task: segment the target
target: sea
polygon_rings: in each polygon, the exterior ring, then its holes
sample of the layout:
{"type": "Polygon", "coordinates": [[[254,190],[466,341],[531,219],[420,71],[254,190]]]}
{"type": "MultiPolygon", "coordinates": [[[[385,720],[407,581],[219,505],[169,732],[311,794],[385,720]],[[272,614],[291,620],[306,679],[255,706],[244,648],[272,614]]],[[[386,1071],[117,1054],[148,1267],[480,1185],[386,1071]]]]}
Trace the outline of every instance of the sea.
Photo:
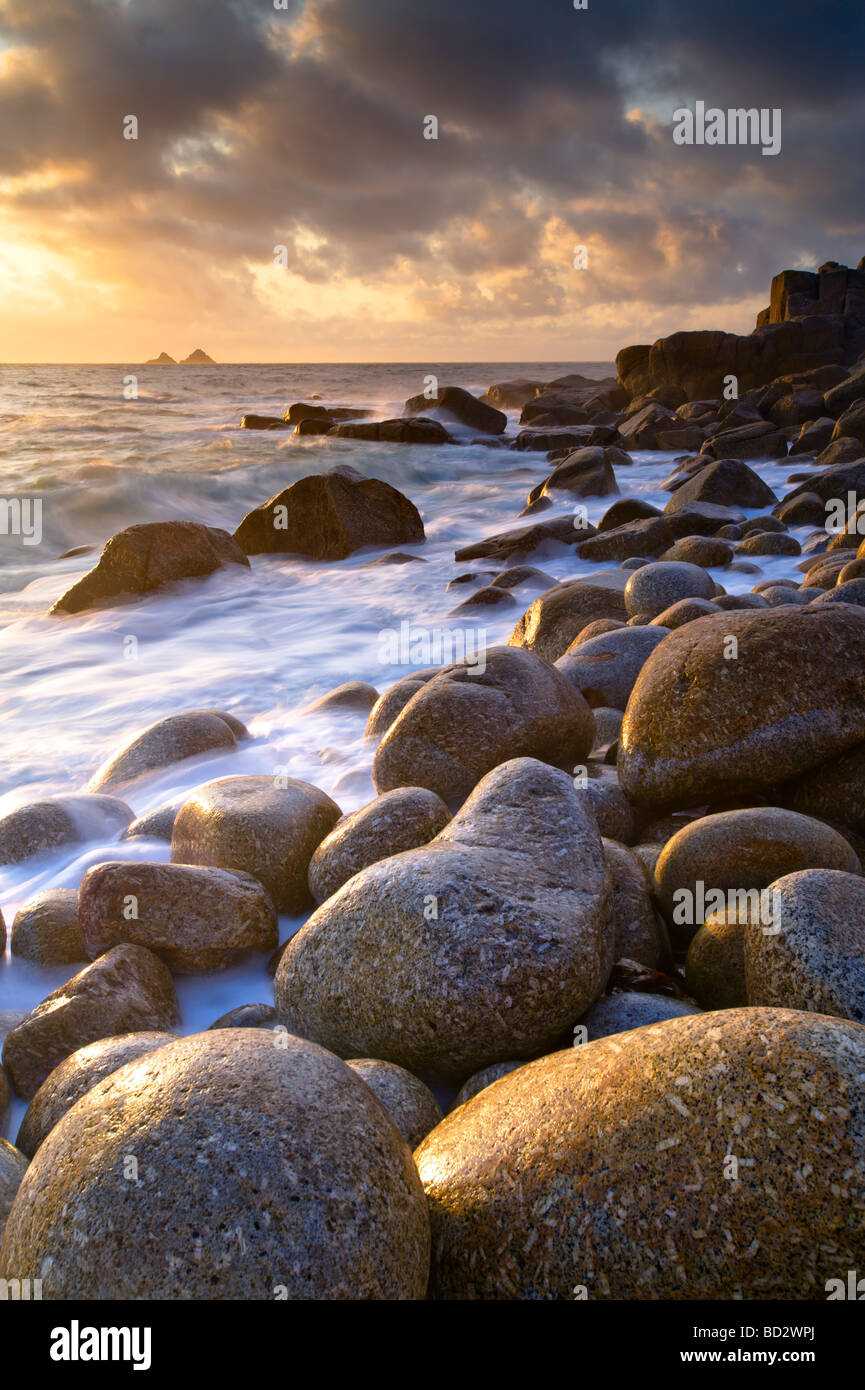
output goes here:
{"type": "MultiPolygon", "coordinates": [[[[573,371],[595,379],[615,374],[611,362],[474,363],[186,366],[88,365],[0,365],[0,502],[23,498],[41,504],[41,537],[0,533],[0,816],[34,799],[82,790],[100,764],[153,721],[183,710],[216,706],[241,718],[253,736],[235,754],[192,760],[146,777],[121,795],[138,815],[182,798],[204,782],[228,775],[280,773],[319,785],[348,813],[374,798],[371,770],[374,747],[360,714],[304,713],[312,699],[351,679],[369,682],[381,692],[411,670],[412,654],[384,636],[410,628],[492,646],[506,639],[538,588],[516,589],[517,606],[451,616],[469,589],[447,591],[449,581],[473,566],[455,563],[454,550],[519,524],[529,490],[551,470],[544,453],[491,448],[471,442],[478,434],[447,421],[459,443],[438,448],[241,430],[244,413],[277,415],[297,400],[370,409],[378,419],[401,415],[407,398],[422,392],[430,375],[480,394],[492,383],[520,378],[549,381],[573,371]],[[254,557],[249,570],[235,566],[123,605],[63,618],[47,616],[52,603],[92,567],[110,535],[134,523],[184,518],[233,531],[246,513],[301,477],[340,463],[384,480],[411,497],[425,521],[426,543],[396,548],[416,554],[424,563],[369,567],[377,552],[361,552],[335,564],[282,556],[254,557]]],[[[80,846],[0,869],[0,903],[8,928],[19,907],[44,887],[77,887],[87,868],[109,859],[168,861],[166,842],[136,839],[80,846]]],[[[198,1032],[236,1005],[273,1000],[263,957],[214,975],[177,977],[183,1033],[198,1032]]],[[[75,972],[69,966],[40,967],[12,957],[0,961],[0,1011],[30,1009],[75,972]]],[[[619,491],[663,506],[674,454],[647,451],[618,472],[619,491]]],[[[746,591],[762,578],[796,574],[795,560],[761,556],[758,574],[711,571],[729,592],[746,591]]],[[[599,568],[552,544],[529,561],[557,580],[574,578],[599,568]]],[[[753,464],[780,497],[787,491],[787,461],[753,464]]],[[[589,521],[596,522],[614,498],[586,499],[589,521]]],[[[13,1139],[22,1108],[17,1102],[4,1132],[13,1139]]],[[[305,920],[282,918],[281,941],[305,920]]],[[[545,518],[573,512],[565,497],[545,518]]],[[[519,411],[511,411],[508,434],[516,433],[519,411]]]]}

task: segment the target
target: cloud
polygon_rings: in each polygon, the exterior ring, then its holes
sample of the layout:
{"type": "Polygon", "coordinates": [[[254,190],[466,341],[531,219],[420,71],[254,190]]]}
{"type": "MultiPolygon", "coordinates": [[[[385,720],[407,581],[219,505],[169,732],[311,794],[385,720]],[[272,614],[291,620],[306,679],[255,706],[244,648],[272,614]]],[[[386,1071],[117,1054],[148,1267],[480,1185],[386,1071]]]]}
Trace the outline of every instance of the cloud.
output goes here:
{"type": "Polygon", "coordinates": [[[279,359],[288,327],[302,322],[311,346],[331,356],[382,342],[382,325],[349,324],[333,302],[380,304],[396,355],[416,349],[420,324],[437,355],[458,329],[452,355],[544,356],[547,343],[580,359],[645,336],[649,323],[670,330],[705,310],[714,325],[747,329],[775,271],[812,248],[815,257],[859,260],[863,204],[861,165],[863,15],[842,0],[768,0],[697,9],[683,0],[593,0],[580,12],[563,0],[442,0],[290,0],[286,10],[254,0],[0,0],[0,203],[9,257],[22,267],[13,336],[35,345],[55,315],[51,358],[64,334],[122,345],[154,331],[154,303],[164,310],[166,329],[193,321],[238,352],[279,359]],[[719,106],[779,106],[783,114],[783,152],[770,160],[752,148],[680,148],[671,139],[672,110],[699,98],[719,106]],[[139,120],[139,140],[123,140],[123,119],[132,113],[139,120]],[[574,245],[589,246],[589,270],[573,268],[574,245]],[[40,258],[53,279],[50,301],[38,287],[40,258]],[[423,139],[428,114],[439,120],[439,140],[423,139]],[[273,269],[274,247],[286,246],[286,269],[273,269]],[[103,318],[98,330],[88,321],[97,303],[103,318]]]}

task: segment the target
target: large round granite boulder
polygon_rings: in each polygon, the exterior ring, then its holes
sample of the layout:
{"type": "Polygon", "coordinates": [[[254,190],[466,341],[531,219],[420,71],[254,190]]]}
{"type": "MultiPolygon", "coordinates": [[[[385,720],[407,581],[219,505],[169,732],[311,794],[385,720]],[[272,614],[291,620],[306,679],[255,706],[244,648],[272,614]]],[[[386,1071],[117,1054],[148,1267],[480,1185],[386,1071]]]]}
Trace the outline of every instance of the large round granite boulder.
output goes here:
{"type": "Polygon", "coordinates": [[[429,1201],[434,1235],[430,1296],[441,1299],[623,1299],[825,1299],[826,1281],[865,1266],[865,1027],[833,1018],[790,1010],[745,1008],[676,1018],[543,1057],[502,1078],[445,1118],[414,1153],[429,1201]]]}
{"type": "Polygon", "coordinates": [[[814,609],[797,606],[725,612],[700,618],[672,632],[647,658],[629,700],[622,727],[618,757],[620,784],[630,800],[646,808],[692,807],[733,796],[758,792],[812,768],[865,738],[865,610],[847,603],[814,609]]]}
{"type": "Polygon", "coordinates": [[[347,1058],[368,1056],[394,1062],[419,1075],[438,1075],[459,1081],[491,1063],[532,1055],[550,1046],[601,993],[614,962],[615,934],[610,928],[611,889],[600,836],[590,805],[567,774],[532,759],[516,759],[488,773],[453,820],[426,846],[379,861],[359,873],[322,905],[284,948],[275,979],[275,1005],[285,1026],[347,1058]]]}
{"type": "Polygon", "coordinates": [[[368,1086],[345,1063],[309,1041],[254,1029],[229,1029],[183,1038],[118,1069],[85,1094],[50,1132],[27,1171],[11,1210],[0,1255],[0,1277],[42,1278],[44,1300],[242,1300],[423,1299],[428,1273],[430,1222],[409,1147],[368,1086]]]}
{"type": "Polygon", "coordinates": [[[484,671],[459,663],[447,666],[417,690],[387,730],[373,761],[373,781],[379,793],[406,786],[424,787],[446,800],[464,798],[493,767],[517,757],[532,757],[570,768],[589,754],[596,732],[591,711],[583,696],[554,666],[530,651],[498,646],[487,651],[484,671]]]}

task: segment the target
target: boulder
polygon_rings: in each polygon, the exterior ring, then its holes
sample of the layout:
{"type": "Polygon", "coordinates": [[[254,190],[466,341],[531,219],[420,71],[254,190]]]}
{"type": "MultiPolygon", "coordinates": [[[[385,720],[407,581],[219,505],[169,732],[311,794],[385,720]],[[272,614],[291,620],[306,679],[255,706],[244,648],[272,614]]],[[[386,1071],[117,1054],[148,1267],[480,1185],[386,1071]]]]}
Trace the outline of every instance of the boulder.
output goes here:
{"type": "Polygon", "coordinates": [[[378,422],[366,421],[339,422],[328,431],[333,436],[375,442],[417,444],[425,446],[450,444],[454,442],[445,427],[438,420],[422,417],[415,417],[410,419],[398,418],[378,422]]]}
{"type": "MultiPolygon", "coordinates": [[[[28,1165],[27,1157],[4,1139],[0,1139],[0,1239],[1,1241],[8,1216],[28,1165]]],[[[11,1295],[4,1291],[4,1298],[11,1295]]]]}
{"type": "Polygon", "coordinates": [[[55,603],[50,611],[52,615],[77,613],[157,590],[169,583],[187,579],[204,577],[229,564],[248,566],[249,562],[238,545],[226,531],[201,524],[183,521],[166,521],[134,525],[114,535],[107,543],[96,566],[55,603]]]}
{"type": "Polygon", "coordinates": [[[759,891],[766,888],[777,878],[801,869],[824,868],[857,874],[861,871],[857,856],[842,835],[821,821],[774,806],[761,806],[706,815],[680,829],[665,845],[655,868],[655,878],[663,896],[678,902],[684,911],[673,919],[679,925],[702,926],[701,902],[712,912],[723,910],[721,905],[706,901],[713,892],[726,895],[728,909],[740,905],[744,911],[750,898],[757,912],[759,891]]]}
{"type": "Polygon", "coordinates": [[[377,861],[427,844],[443,829],[450,819],[448,807],[436,794],[422,787],[404,786],[385,793],[357,811],[342,818],[315,851],[310,862],[308,876],[310,891],[315,902],[320,904],[330,897],[355,874],[377,861]]]}
{"type": "Polygon", "coordinates": [[[109,759],[92,777],[88,787],[92,791],[115,791],[142,776],[192,757],[236,752],[237,738],[226,720],[216,712],[201,710],[181,713],[163,718],[140,733],[109,759]]]}
{"type": "Polygon", "coordinates": [[[15,1144],[28,1158],[32,1158],[46,1137],[72,1106],[96,1084],[128,1062],[149,1054],[176,1040],[176,1035],[168,1032],[144,1031],[103,1038],[71,1053],[53,1069],[32,1098],[23,1118],[15,1144]]]}
{"type": "Polygon", "coordinates": [[[636,680],[648,656],[666,635],[666,630],[659,628],[632,628],[625,626],[584,641],[578,636],[565,653],[555,664],[557,669],[579,690],[590,706],[605,706],[624,711],[636,680]]]}
{"type": "Polygon", "coordinates": [[[753,532],[745,537],[736,547],[736,555],[775,555],[798,556],[802,553],[800,543],[791,535],[773,531],[768,532],[753,532]]]}
{"type": "Polygon", "coordinates": [[[677,512],[691,502],[706,502],[739,508],[757,508],[774,505],[778,499],[762,478],[744,462],[734,458],[723,457],[694,472],[672,495],[664,510],[665,515],[677,512]]]}
{"type": "Polygon", "coordinates": [[[719,461],[781,459],[787,456],[788,447],[786,435],[768,421],[756,420],[732,429],[726,429],[704,442],[701,448],[701,453],[719,461]]]}
{"type": "Polygon", "coordinates": [[[27,804],[0,817],[0,864],[17,864],[46,853],[96,840],[115,839],[134,818],[134,812],[123,802],[111,796],[86,794],[63,795],[27,804]]]}
{"type": "Polygon", "coordinates": [[[281,1045],[261,1029],[219,1030],[180,1039],[115,1071],[87,1092],[51,1131],[30,1165],[9,1218],[0,1259],[0,1274],[43,1277],[44,1296],[56,1300],[395,1300],[424,1298],[429,1263],[429,1221],[409,1148],[369,1088],[346,1064],[311,1043],[285,1034],[281,1045]],[[129,1172],[129,1154],[137,1160],[134,1176],[129,1172]]]}
{"type": "Polygon", "coordinates": [[[631,520],[583,541],[578,547],[579,559],[595,561],[625,560],[657,553],[669,547],[674,542],[674,532],[665,518],[659,516],[631,520]]]}
{"type": "Polygon", "coordinates": [[[613,941],[609,928],[611,893],[601,841],[592,812],[568,775],[529,758],[519,758],[489,772],[448,826],[428,846],[381,861],[362,871],[314,913],[284,950],[275,979],[276,1007],[284,1024],[346,1056],[365,1054],[392,1061],[417,1073],[459,1079],[491,1063],[534,1053],[550,1045],[599,994],[612,967],[613,941]]]}
{"type": "MultiPolygon", "coordinates": [[[[611,927],[615,940],[615,959],[635,961],[653,970],[661,969],[669,962],[670,944],[666,929],[653,904],[651,879],[643,863],[626,845],[611,838],[603,837],[605,858],[613,889],[611,927]]],[[[595,1005],[592,1013],[602,1005],[595,1005]]]]}
{"type": "MultiPolygon", "coordinates": [[[[649,625],[653,627],[659,627],[668,632],[704,616],[721,611],[717,603],[704,598],[695,597],[679,599],[651,619],[649,625]]],[[[646,618],[648,614],[642,614],[641,618],[646,618]]]]}
{"type": "Polygon", "coordinates": [[[704,569],[696,565],[680,562],[658,562],[643,566],[633,572],[627,582],[624,592],[625,606],[630,618],[642,613],[650,618],[654,618],[683,598],[696,598],[709,599],[715,592],[714,582],[704,569]]]}
{"type": "Polygon", "coordinates": [[[369,713],[379,698],[379,693],[371,684],[358,681],[350,681],[339,686],[316,699],[304,708],[305,714],[318,713],[324,711],[369,713]]]}
{"type": "Polygon", "coordinates": [[[234,537],[245,554],[290,553],[318,560],[341,560],[361,548],[422,542],[425,538],[423,523],[414,504],[390,484],[374,478],[367,478],[351,467],[341,466],[300,479],[245,516],[234,537]]]}
{"type": "Polygon", "coordinates": [[[477,398],[462,388],[454,386],[439,387],[432,399],[423,394],[410,398],[405,405],[405,414],[410,416],[423,415],[430,410],[436,408],[474,430],[493,435],[502,435],[507,427],[507,415],[483,400],[477,398]]]}
{"type": "Polygon", "coordinates": [[[660,559],[665,562],[681,562],[706,568],[726,566],[733,558],[733,548],[728,541],[714,537],[700,536],[686,536],[676,541],[674,545],[662,554],[660,559]]]}
{"type": "Polygon", "coordinates": [[[799,776],[781,784],[777,793],[782,804],[804,815],[834,821],[859,833],[865,832],[865,742],[856,744],[836,757],[829,759],[799,776]]]}
{"type": "Polygon", "coordinates": [[[865,613],[850,603],[814,608],[809,606],[735,611],[704,617],[672,632],[649,657],[640,674],[625,715],[619,749],[619,778],[628,798],[643,807],[689,807],[730,796],[753,793],[804,772],[865,739],[865,613]]]}
{"type": "Polygon", "coordinates": [[[849,1213],[865,1200],[865,1144],[861,1077],[865,1063],[865,1030],[851,1023],[791,1010],[747,1008],[676,1018],[541,1058],[514,1071],[447,1116],[414,1155],[429,1203],[434,1238],[430,1298],[490,1300],[656,1299],[824,1299],[828,1280],[865,1267],[865,1235],[849,1213]]]}
{"type": "Polygon", "coordinates": [[[513,758],[528,757],[569,765],[587,756],[594,738],[594,723],[587,702],[557,670],[532,651],[505,646],[488,651],[483,673],[460,663],[445,667],[415,694],[384,735],[373,760],[373,781],[379,793],[398,787],[425,787],[446,800],[464,797],[494,767],[513,758]]]}
{"type": "Polygon", "coordinates": [[[308,783],[285,777],[253,775],[220,779],[202,786],[180,808],[174,826],[171,845],[171,863],[200,865],[245,872],[259,881],[271,898],[278,912],[301,913],[310,903],[307,873],[313,853],[341,816],[340,808],[326,793],[308,783]]]}
{"type": "Polygon", "coordinates": [[[574,640],[588,623],[600,619],[624,619],[627,615],[623,596],[626,580],[625,576],[599,574],[561,584],[538,597],[517,623],[508,641],[509,646],[525,648],[553,663],[566,652],[574,640]]]}
{"type": "Polygon", "coordinates": [[[349,1060],[348,1065],[371,1089],[404,1138],[412,1151],[442,1119],[442,1112],[435,1097],[428,1087],[410,1072],[389,1062],[366,1058],[349,1060]]]}
{"type": "Polygon", "coordinates": [[[686,980],[689,993],[708,1011],[744,1007],[747,1003],[744,957],[744,935],[748,912],[747,908],[742,912],[734,907],[709,914],[695,934],[688,948],[686,960],[686,980]]]}
{"type": "Polygon", "coordinates": [[[524,1061],[509,1061],[492,1064],[475,1073],[465,1081],[456,1096],[452,1109],[454,1110],[485,1088],[504,1076],[524,1065],[524,1061]]]}
{"type": "Polygon", "coordinates": [[[564,492],[576,497],[603,496],[618,492],[614,469],[615,457],[620,451],[615,449],[596,447],[578,449],[568,454],[555,468],[542,483],[537,484],[527,496],[529,505],[552,493],[564,492]]]}
{"type": "Polygon", "coordinates": [[[365,730],[366,737],[375,737],[385,732],[417,691],[442,669],[438,667],[429,667],[412,672],[398,681],[380,696],[370,713],[365,730]]]}
{"type": "Polygon", "coordinates": [[[460,563],[483,559],[504,562],[521,561],[538,552],[552,550],[561,545],[572,547],[579,541],[595,534],[594,528],[590,524],[580,528],[572,517],[558,517],[497,534],[482,541],[463,547],[455,552],[455,560],[460,563]]]}
{"type": "Polygon", "coordinates": [[[182,865],[132,862],[105,862],[86,871],[79,892],[80,926],[87,952],[92,959],[124,941],[151,949],[174,973],[198,973],[226,968],[251,951],[272,951],[278,943],[278,925],[273,904],[258,881],[246,873],[182,865]]]}
{"type": "Polygon", "coordinates": [[[53,965],[87,961],[89,957],[85,948],[79,923],[78,892],[73,889],[48,889],[40,892],[28,900],[18,911],[12,923],[10,947],[13,956],[42,965],[53,965]]]}
{"type": "Polygon", "coordinates": [[[520,409],[530,400],[544,389],[545,383],[531,379],[521,378],[491,385],[481,398],[481,402],[499,410],[520,409]]]}
{"type": "Polygon", "coordinates": [[[693,1004],[660,994],[638,991],[626,990],[614,993],[599,1000],[582,1019],[581,1023],[586,1030],[588,1042],[647,1027],[673,1019],[696,1014],[700,1012],[693,1004]]]}
{"type": "Polygon", "coordinates": [[[123,1033],[147,1030],[168,1031],[178,1022],[177,1001],[171,976],[165,965],[151,952],[139,946],[125,944],[113,948],[54,991],[7,1034],[1,1058],[18,1093],[29,1100],[52,1070],[68,1055],[91,1042],[123,1033]]]}
{"type": "Polygon", "coordinates": [[[865,1023],[865,882],[860,875],[826,869],[810,869],[781,876],[772,885],[773,923],[769,926],[751,919],[745,927],[745,977],[749,1004],[765,1007],[781,1006],[865,1023]]]}

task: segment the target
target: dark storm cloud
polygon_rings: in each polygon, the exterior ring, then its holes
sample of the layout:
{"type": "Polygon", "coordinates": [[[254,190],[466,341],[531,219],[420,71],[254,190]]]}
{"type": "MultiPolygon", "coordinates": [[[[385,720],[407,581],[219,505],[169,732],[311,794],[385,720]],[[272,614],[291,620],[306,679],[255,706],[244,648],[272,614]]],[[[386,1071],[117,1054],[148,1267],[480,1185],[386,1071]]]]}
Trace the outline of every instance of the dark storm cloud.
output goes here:
{"type": "Polygon", "coordinates": [[[44,220],[47,241],[77,218],[88,218],[94,239],[192,251],[205,244],[214,265],[268,261],[275,243],[287,245],[290,266],[314,283],[338,273],[370,277],[407,265],[421,286],[447,277],[479,314],[489,307],[471,281],[510,272],[501,301],[553,318],[563,308],[562,290],[550,279],[551,263],[567,269],[574,239],[604,247],[581,287],[585,302],[638,298],[659,305],[736,301],[765,290],[768,274],[802,253],[857,260],[862,253],[862,67],[865,33],[862,5],[833,0],[735,0],[701,7],[684,0],[592,0],[583,12],[560,0],[298,0],[286,11],[265,0],[0,0],[7,50],[0,78],[0,176],[13,178],[47,165],[78,167],[74,183],[12,186],[12,205],[44,220]],[[783,111],[783,149],[775,159],[751,149],[677,148],[670,137],[673,107],[698,98],[717,105],[778,106],[783,111]],[[131,112],[142,123],[138,142],[121,139],[122,117],[131,112]],[[439,142],[422,139],[422,120],[431,113],[442,123],[439,142]],[[647,113],[644,120],[627,119],[634,106],[647,113]]]}

